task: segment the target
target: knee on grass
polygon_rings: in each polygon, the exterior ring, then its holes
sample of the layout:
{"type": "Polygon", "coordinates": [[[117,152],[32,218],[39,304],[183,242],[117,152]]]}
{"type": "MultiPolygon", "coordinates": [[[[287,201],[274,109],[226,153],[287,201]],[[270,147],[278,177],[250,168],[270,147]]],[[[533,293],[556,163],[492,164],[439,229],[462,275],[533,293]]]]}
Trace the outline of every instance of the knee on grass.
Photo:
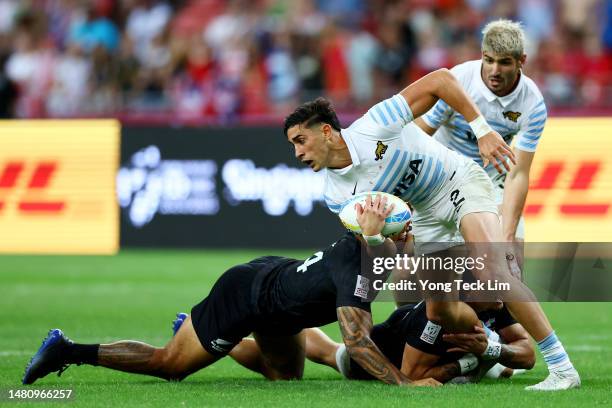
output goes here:
{"type": "Polygon", "coordinates": [[[294,380],[301,380],[303,377],[304,367],[297,367],[289,364],[277,365],[271,366],[273,365],[266,364],[266,368],[263,374],[268,379],[273,381],[294,380]]]}

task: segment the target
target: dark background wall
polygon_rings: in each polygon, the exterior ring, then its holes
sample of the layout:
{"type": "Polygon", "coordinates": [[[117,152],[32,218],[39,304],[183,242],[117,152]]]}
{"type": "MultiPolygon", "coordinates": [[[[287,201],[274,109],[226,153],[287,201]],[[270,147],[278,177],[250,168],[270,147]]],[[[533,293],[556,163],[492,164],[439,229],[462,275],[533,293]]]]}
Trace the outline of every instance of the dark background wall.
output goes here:
{"type": "Polygon", "coordinates": [[[279,128],[169,128],[123,127],[121,165],[117,180],[117,188],[121,210],[121,247],[248,247],[301,248],[325,245],[342,234],[343,229],[336,216],[327,210],[322,200],[323,185],[322,176],[301,165],[293,156],[293,151],[279,128]]]}

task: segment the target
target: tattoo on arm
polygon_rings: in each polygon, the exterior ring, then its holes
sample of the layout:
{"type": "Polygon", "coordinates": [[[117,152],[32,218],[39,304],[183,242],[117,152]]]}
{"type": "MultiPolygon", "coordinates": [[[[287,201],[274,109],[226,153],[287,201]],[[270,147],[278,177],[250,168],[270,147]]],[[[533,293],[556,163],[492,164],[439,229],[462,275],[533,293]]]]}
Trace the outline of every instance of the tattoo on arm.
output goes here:
{"type": "Polygon", "coordinates": [[[364,310],[354,307],[341,307],[337,309],[338,320],[345,344],[350,357],[369,373],[378,379],[389,384],[400,384],[410,382],[382,353],[371,339],[370,334],[372,327],[372,321],[371,314],[364,310]]]}

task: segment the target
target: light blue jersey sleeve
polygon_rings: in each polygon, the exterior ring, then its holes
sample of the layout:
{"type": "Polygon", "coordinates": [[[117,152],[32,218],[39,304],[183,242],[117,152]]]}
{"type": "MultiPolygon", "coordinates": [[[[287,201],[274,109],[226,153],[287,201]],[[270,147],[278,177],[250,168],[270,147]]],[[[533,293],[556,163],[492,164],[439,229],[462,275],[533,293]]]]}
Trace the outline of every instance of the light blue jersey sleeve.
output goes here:
{"type": "Polygon", "coordinates": [[[366,114],[356,121],[348,128],[357,132],[360,136],[373,139],[384,140],[392,139],[398,137],[404,127],[413,120],[413,114],[405,98],[401,95],[397,94],[392,97],[382,101],[370,108],[366,114]]]}
{"type": "Polygon", "coordinates": [[[432,128],[437,129],[446,123],[449,119],[453,113],[453,109],[445,102],[441,98],[422,118],[427,125],[432,128]]]}
{"type": "Polygon", "coordinates": [[[530,112],[524,127],[518,134],[515,146],[519,149],[528,152],[535,152],[544,129],[547,118],[547,110],[543,98],[530,112]]]}
{"type": "Polygon", "coordinates": [[[337,201],[326,195],[325,194],[324,199],[326,204],[330,211],[331,211],[336,214],[339,214],[343,207],[343,204],[337,201]]]}

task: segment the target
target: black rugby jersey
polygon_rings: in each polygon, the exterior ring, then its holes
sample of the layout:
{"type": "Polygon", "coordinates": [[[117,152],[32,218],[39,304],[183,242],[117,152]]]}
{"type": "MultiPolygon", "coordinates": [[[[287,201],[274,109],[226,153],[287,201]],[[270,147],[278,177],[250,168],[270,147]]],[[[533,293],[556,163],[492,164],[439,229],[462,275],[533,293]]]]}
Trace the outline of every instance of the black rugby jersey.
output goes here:
{"type": "Polygon", "coordinates": [[[364,267],[362,273],[362,254],[361,244],[354,234],[349,232],[329,247],[314,254],[306,260],[298,260],[280,257],[266,257],[255,260],[250,263],[260,263],[261,267],[254,282],[252,295],[257,315],[266,317],[269,324],[280,324],[300,328],[317,327],[337,321],[336,308],[346,306],[357,307],[370,312],[370,304],[375,295],[372,286],[371,267],[364,267]]]}
{"type": "MultiPolygon", "coordinates": [[[[372,339],[387,358],[397,367],[401,367],[404,348],[405,344],[409,344],[419,350],[434,355],[444,355],[448,349],[455,346],[442,340],[442,335],[446,333],[441,326],[432,323],[427,319],[425,302],[421,302],[416,305],[408,305],[402,306],[395,310],[385,322],[375,325],[371,334],[372,339]]],[[[497,331],[516,323],[505,306],[499,310],[485,311],[477,314],[478,318],[491,330],[497,331]]]]}

